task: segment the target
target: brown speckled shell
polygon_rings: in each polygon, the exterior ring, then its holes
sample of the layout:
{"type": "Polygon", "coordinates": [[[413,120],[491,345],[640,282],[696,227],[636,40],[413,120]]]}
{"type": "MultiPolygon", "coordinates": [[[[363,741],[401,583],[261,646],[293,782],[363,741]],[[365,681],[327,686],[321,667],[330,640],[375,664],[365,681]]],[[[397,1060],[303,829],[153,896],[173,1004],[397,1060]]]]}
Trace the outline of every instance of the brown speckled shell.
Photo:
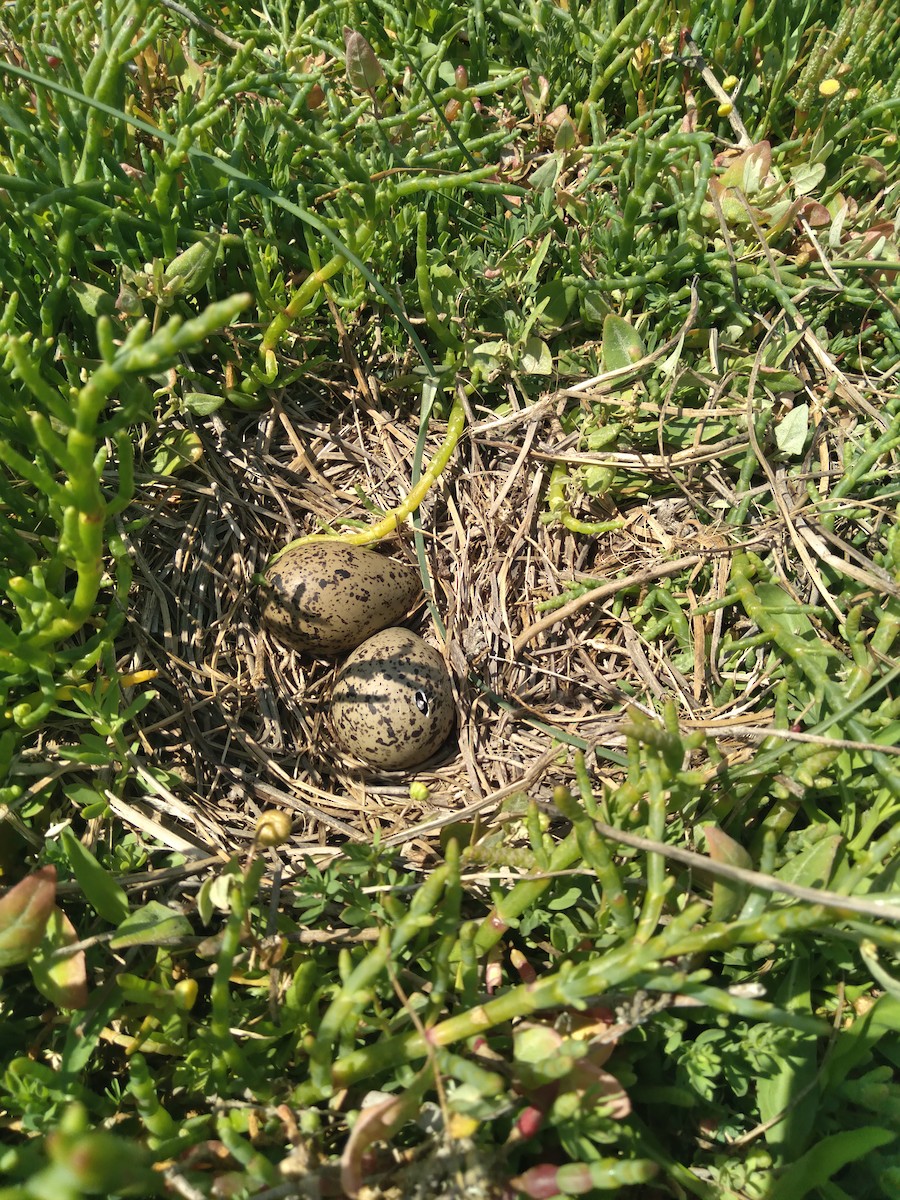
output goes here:
{"type": "Polygon", "coordinates": [[[455,723],[455,709],[448,673],[439,652],[405,628],[389,628],[370,637],[348,658],[337,679],[332,696],[332,724],[336,738],[343,749],[372,766],[395,770],[420,764],[436,752],[449,735],[455,723]]]}
{"type": "Polygon", "coordinates": [[[401,620],[421,595],[419,575],[412,567],[389,559],[371,550],[345,543],[324,541],[304,544],[283,555],[268,571],[269,596],[262,613],[263,622],[280,641],[302,652],[332,654],[354,648],[374,633],[401,620]]]}

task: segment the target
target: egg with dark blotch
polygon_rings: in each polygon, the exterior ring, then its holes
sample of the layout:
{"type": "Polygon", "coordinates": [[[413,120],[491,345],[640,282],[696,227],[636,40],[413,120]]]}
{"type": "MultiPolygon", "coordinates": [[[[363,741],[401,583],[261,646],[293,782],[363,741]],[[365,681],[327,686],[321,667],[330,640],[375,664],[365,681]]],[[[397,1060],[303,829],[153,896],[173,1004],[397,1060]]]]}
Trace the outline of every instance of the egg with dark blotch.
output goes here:
{"type": "Polygon", "coordinates": [[[389,559],[371,550],[338,541],[320,541],[297,546],[280,557],[266,573],[269,593],[262,612],[262,621],[281,642],[302,652],[330,655],[354,648],[371,635],[403,618],[421,595],[421,582],[417,571],[408,565],[389,559]]]}
{"type": "Polygon", "coordinates": [[[388,628],[372,636],[350,655],[339,674],[332,693],[331,722],[338,744],[346,751],[374,768],[399,769],[419,765],[438,751],[455,725],[455,709],[450,681],[443,659],[437,650],[405,628],[388,628]]]}

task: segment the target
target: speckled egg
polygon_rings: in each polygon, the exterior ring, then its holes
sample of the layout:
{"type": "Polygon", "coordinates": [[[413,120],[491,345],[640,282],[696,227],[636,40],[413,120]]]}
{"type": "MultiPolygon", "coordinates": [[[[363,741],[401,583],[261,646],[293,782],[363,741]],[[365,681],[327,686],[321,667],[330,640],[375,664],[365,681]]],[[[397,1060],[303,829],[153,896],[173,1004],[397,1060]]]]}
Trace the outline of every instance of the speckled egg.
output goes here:
{"type": "Polygon", "coordinates": [[[267,572],[269,595],[262,612],[262,620],[278,639],[301,652],[332,654],[354,648],[371,635],[403,618],[422,593],[419,575],[412,567],[389,559],[371,550],[337,541],[321,541],[300,545],[283,555],[267,572]]]}
{"type": "Polygon", "coordinates": [[[374,767],[400,769],[421,764],[439,749],[455,725],[455,710],[448,672],[440,653],[406,628],[388,628],[367,639],[347,660],[336,681],[332,698],[332,725],[339,744],[346,751],[374,767]]]}

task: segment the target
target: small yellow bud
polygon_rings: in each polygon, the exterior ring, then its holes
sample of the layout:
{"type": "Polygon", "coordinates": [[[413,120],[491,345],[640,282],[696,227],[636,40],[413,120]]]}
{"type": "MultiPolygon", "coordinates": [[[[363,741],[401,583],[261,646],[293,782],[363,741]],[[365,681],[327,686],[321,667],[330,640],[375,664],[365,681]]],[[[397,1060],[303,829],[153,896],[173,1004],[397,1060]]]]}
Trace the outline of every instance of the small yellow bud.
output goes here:
{"type": "Polygon", "coordinates": [[[831,97],[838,93],[840,89],[840,83],[834,78],[824,80],[819,84],[818,91],[821,96],[827,98],[831,97]]]}
{"type": "Polygon", "coordinates": [[[733,111],[733,104],[729,101],[720,104],[717,109],[718,116],[723,117],[728,117],[733,111]]]}
{"type": "Polygon", "coordinates": [[[258,817],[255,834],[255,841],[258,846],[273,847],[283,844],[290,837],[292,822],[290,816],[285,812],[278,810],[267,810],[258,817]]]}
{"type": "Polygon", "coordinates": [[[174,985],[173,992],[177,1009],[186,1013],[192,1009],[197,999],[198,987],[196,980],[191,978],[181,980],[174,985]]]}
{"type": "Polygon", "coordinates": [[[728,75],[723,81],[722,86],[725,91],[731,91],[736,87],[739,81],[737,77],[733,75],[728,75]]]}
{"type": "Polygon", "coordinates": [[[430,790],[427,784],[419,780],[415,780],[410,784],[409,791],[410,800],[414,802],[423,803],[427,801],[430,795],[430,790]]]}

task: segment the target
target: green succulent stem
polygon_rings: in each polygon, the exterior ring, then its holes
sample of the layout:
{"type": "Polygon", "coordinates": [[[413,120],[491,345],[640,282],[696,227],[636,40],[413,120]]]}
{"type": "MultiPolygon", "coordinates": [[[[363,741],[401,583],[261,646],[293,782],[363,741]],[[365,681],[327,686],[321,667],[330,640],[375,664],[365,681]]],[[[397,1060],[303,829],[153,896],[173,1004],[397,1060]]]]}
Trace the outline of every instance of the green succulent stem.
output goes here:
{"type": "MultiPolygon", "coordinates": [[[[424,1035],[417,1031],[383,1040],[344,1055],[332,1064],[326,1080],[321,1074],[294,1090],[294,1104],[310,1104],[339,1088],[348,1087],[398,1062],[414,1062],[427,1055],[430,1047],[444,1047],[485,1034],[497,1025],[554,1008],[584,1005],[593,997],[626,985],[634,978],[655,971],[666,959],[705,954],[714,950],[778,939],[830,922],[829,911],[819,906],[794,907],[764,914],[752,920],[702,925],[705,904],[690,904],[657,934],[644,943],[632,941],[600,957],[510,989],[499,996],[435,1024],[424,1035]]],[[[827,1035],[828,1024],[811,1018],[800,1022],[805,1030],[827,1035]]]]}

